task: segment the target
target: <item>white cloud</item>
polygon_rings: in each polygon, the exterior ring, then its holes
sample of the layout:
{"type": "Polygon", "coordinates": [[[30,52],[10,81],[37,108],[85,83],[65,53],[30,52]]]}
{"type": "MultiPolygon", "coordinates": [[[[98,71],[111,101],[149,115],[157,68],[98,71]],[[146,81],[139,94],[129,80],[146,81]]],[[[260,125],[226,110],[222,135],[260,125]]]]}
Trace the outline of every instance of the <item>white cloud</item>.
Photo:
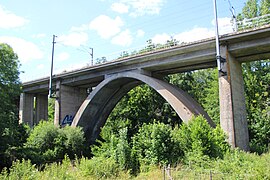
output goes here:
{"type": "Polygon", "coordinates": [[[204,39],[211,37],[214,37],[215,34],[214,29],[211,29],[199,27],[196,27],[192,29],[191,30],[180,33],[175,35],[174,38],[180,41],[181,42],[191,42],[199,40],[204,39]]]}
{"type": "Polygon", "coordinates": [[[161,34],[159,34],[155,35],[152,39],[152,42],[156,44],[164,44],[168,41],[166,40],[169,40],[171,36],[165,33],[161,34]]]}
{"type": "Polygon", "coordinates": [[[37,67],[38,70],[43,70],[45,66],[43,65],[45,64],[39,64],[37,67]]]}
{"type": "Polygon", "coordinates": [[[63,53],[58,54],[55,59],[55,60],[60,61],[64,61],[68,59],[69,59],[70,55],[70,54],[66,52],[61,52],[63,53]]]}
{"type": "Polygon", "coordinates": [[[72,26],[70,31],[73,32],[81,32],[85,31],[89,29],[88,25],[84,24],[78,27],[72,26]]]}
{"type": "Polygon", "coordinates": [[[123,3],[113,3],[111,6],[111,8],[112,10],[121,14],[128,13],[129,9],[129,6],[123,3]]]}
{"type": "Polygon", "coordinates": [[[129,7],[131,7],[131,11],[130,15],[134,17],[146,15],[150,15],[159,14],[160,11],[162,6],[165,4],[166,0],[120,0],[121,3],[129,7]]]}
{"type": "Polygon", "coordinates": [[[116,36],[112,38],[111,43],[114,44],[122,46],[127,46],[131,45],[131,44],[133,40],[130,30],[129,31],[128,29],[120,33],[116,36]]]}
{"type": "Polygon", "coordinates": [[[15,37],[11,37],[4,36],[0,37],[0,42],[9,44],[14,50],[18,55],[20,61],[23,63],[33,60],[40,59],[42,59],[44,55],[43,53],[36,44],[32,43],[20,38],[15,37]]]}
{"type": "MultiPolygon", "coordinates": [[[[225,34],[233,32],[233,28],[231,20],[231,18],[227,17],[223,17],[225,18],[218,18],[219,33],[221,34],[225,34]]],[[[215,25],[215,20],[211,20],[213,21],[211,22],[214,27],[215,25]]]]}
{"type": "MultiPolygon", "coordinates": [[[[210,28],[199,27],[195,27],[189,30],[179,33],[176,34],[172,37],[181,42],[192,42],[208,38],[216,36],[215,35],[215,27],[214,29],[215,23],[213,19],[211,22],[213,26],[210,28]]],[[[225,18],[220,18],[218,19],[219,27],[219,33],[220,35],[229,33],[233,32],[233,26],[232,28],[231,18],[227,17],[223,17],[225,18]]],[[[159,34],[155,35],[152,39],[153,43],[157,44],[158,43],[164,44],[166,41],[171,39],[171,37],[169,34],[165,33],[161,34],[159,34]]]]}
{"type": "Polygon", "coordinates": [[[143,30],[139,29],[137,32],[136,38],[137,36],[139,38],[144,36],[145,32],[143,30]]]}
{"type": "Polygon", "coordinates": [[[107,39],[115,35],[121,31],[120,27],[124,25],[124,23],[120,17],[118,16],[114,19],[111,18],[105,15],[101,15],[97,17],[92,21],[90,22],[89,27],[90,29],[95,30],[96,30],[99,35],[100,36],[104,39],[107,39]]]}
{"type": "Polygon", "coordinates": [[[76,64],[66,64],[66,66],[56,67],[55,66],[54,73],[55,74],[60,74],[64,72],[67,72],[80,69],[87,66],[85,65],[87,64],[78,63],[74,63],[76,64]]]}
{"type": "Polygon", "coordinates": [[[21,27],[25,25],[25,24],[29,22],[30,21],[22,17],[16,15],[11,12],[8,11],[4,9],[0,6],[0,28],[8,29],[11,28],[21,27]]]}
{"type": "Polygon", "coordinates": [[[46,34],[42,33],[38,34],[32,35],[33,38],[41,38],[46,37],[46,34]]]}
{"type": "Polygon", "coordinates": [[[84,44],[88,41],[88,34],[83,32],[75,32],[71,33],[67,35],[63,35],[59,36],[60,37],[56,39],[56,42],[58,42],[68,46],[77,47],[78,47],[84,44]]]}

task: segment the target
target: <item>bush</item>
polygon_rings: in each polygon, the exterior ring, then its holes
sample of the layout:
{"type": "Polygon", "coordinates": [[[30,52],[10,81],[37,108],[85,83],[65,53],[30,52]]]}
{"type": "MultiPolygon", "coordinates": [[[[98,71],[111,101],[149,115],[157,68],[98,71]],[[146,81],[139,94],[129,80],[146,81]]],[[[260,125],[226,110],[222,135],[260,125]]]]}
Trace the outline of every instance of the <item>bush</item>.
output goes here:
{"type": "Polygon", "coordinates": [[[180,128],[175,128],[173,131],[173,137],[178,146],[178,148],[183,150],[186,157],[187,158],[190,156],[195,155],[195,159],[198,158],[198,155],[203,156],[205,155],[211,158],[223,158],[223,156],[229,148],[229,146],[227,142],[226,141],[226,137],[224,133],[220,127],[219,126],[214,129],[210,127],[206,120],[201,116],[197,116],[199,117],[194,118],[187,124],[182,124],[180,128]]]}
{"type": "Polygon", "coordinates": [[[25,150],[26,158],[31,159],[35,163],[40,164],[46,162],[61,161],[66,153],[70,158],[74,159],[76,155],[81,156],[84,149],[84,144],[85,140],[84,135],[81,128],[73,128],[68,126],[64,128],[60,129],[54,126],[52,122],[45,121],[41,121],[33,130],[30,135],[26,142],[24,150],[25,150]]]}
{"type": "Polygon", "coordinates": [[[153,123],[155,124],[150,124],[148,125],[144,124],[139,130],[138,134],[136,134],[133,138],[133,145],[132,149],[133,153],[133,156],[137,157],[140,164],[141,165],[156,165],[160,163],[163,164],[175,163],[178,158],[176,157],[180,157],[184,154],[182,154],[180,148],[178,151],[175,147],[175,144],[172,138],[172,130],[170,126],[163,123],[153,123]]]}

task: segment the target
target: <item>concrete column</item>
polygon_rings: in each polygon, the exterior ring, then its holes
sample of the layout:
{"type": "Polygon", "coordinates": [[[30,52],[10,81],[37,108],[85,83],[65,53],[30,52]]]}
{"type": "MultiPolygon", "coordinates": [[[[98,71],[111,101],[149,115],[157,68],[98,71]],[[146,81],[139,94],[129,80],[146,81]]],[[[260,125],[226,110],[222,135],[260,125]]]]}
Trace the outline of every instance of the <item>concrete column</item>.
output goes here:
{"type": "Polygon", "coordinates": [[[72,124],[71,123],[76,113],[86,98],[87,96],[87,92],[85,88],[81,88],[68,86],[62,85],[60,83],[57,83],[57,87],[58,91],[57,92],[57,96],[55,104],[55,125],[60,125],[60,126],[68,124],[72,124]]]}
{"type": "Polygon", "coordinates": [[[247,122],[245,101],[244,90],[244,84],[243,80],[241,64],[229,53],[226,46],[221,46],[221,57],[225,58],[226,62],[222,63],[221,69],[225,73],[219,72],[219,86],[220,108],[220,121],[222,129],[227,133],[228,137],[228,142],[234,147],[238,147],[243,150],[248,151],[249,149],[249,144],[248,127],[247,122]]]}
{"type": "Polygon", "coordinates": [[[36,94],[35,109],[35,122],[33,123],[38,124],[40,120],[48,120],[48,95],[46,95],[38,94],[37,96],[36,94]]]}
{"type": "Polygon", "coordinates": [[[62,82],[58,81],[56,83],[56,92],[55,107],[54,121],[54,125],[57,126],[61,125],[60,124],[61,116],[59,115],[61,115],[60,111],[61,113],[60,104],[60,98],[61,100],[60,95],[61,95],[60,92],[60,87],[61,83],[62,82]]]}
{"type": "Polygon", "coordinates": [[[20,95],[20,99],[19,116],[19,122],[21,123],[25,123],[32,127],[34,123],[34,94],[23,93],[20,95]]]}

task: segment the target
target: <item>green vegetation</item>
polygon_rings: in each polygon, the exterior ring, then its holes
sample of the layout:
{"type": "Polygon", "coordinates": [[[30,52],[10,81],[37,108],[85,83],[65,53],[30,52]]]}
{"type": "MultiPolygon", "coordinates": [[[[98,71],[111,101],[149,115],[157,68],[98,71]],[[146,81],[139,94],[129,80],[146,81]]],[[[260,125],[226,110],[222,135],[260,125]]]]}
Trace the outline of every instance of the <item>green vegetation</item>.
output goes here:
{"type": "MultiPolygon", "coordinates": [[[[246,103],[250,140],[251,154],[236,149],[232,150],[226,142],[226,137],[219,125],[218,74],[216,69],[208,69],[166,76],[164,80],[184,90],[200,103],[217,125],[215,129],[211,128],[203,117],[195,117],[188,124],[184,124],[171,107],[163,98],[147,85],[141,85],[131,90],[116,106],[102,129],[100,136],[95,145],[88,147],[85,142],[85,138],[81,128],[72,128],[68,126],[60,129],[55,127],[51,121],[42,121],[31,130],[27,126],[18,124],[17,104],[20,91],[19,73],[18,69],[19,65],[18,59],[11,47],[5,44],[0,44],[0,100],[0,166],[1,172],[0,179],[161,179],[169,173],[174,179],[208,179],[212,177],[216,179],[270,179],[270,154],[269,150],[270,136],[270,60],[255,61],[242,64],[245,86],[246,103]]],[[[269,13],[269,1],[248,0],[243,10],[242,14],[238,15],[238,19],[250,18],[269,13]]],[[[141,53],[146,53],[154,49],[174,46],[180,44],[175,39],[171,39],[164,45],[154,44],[149,40],[146,47],[139,52],[123,52],[120,58],[141,53]]],[[[49,99],[49,119],[53,119],[54,109],[54,101],[49,99]]],[[[105,62],[107,58],[100,58],[99,62],[105,62]]]]}
{"type": "Polygon", "coordinates": [[[18,147],[22,146],[25,141],[27,136],[26,130],[23,125],[18,125],[18,110],[17,105],[19,101],[20,90],[21,92],[20,85],[19,76],[20,72],[18,71],[19,65],[18,57],[17,56],[9,45],[0,43],[0,101],[1,99],[0,108],[0,169],[6,166],[10,166],[13,159],[14,161],[13,153],[18,147]]]}
{"type": "Polygon", "coordinates": [[[224,135],[220,128],[212,129],[202,117],[198,117],[188,124],[184,124],[173,129],[169,126],[162,123],[156,123],[142,126],[139,130],[139,132],[133,139],[133,148],[128,148],[129,143],[125,141],[126,131],[121,129],[122,137],[113,137],[114,141],[119,141],[118,143],[112,142],[102,142],[102,146],[96,147],[94,157],[90,159],[82,157],[72,160],[66,155],[62,162],[47,163],[41,170],[39,166],[32,164],[30,160],[14,161],[8,172],[5,168],[0,175],[0,179],[91,179],[161,179],[168,170],[164,171],[163,167],[167,167],[169,162],[171,162],[170,171],[170,176],[176,179],[186,178],[187,179],[194,178],[209,179],[210,176],[216,179],[269,179],[270,163],[270,152],[263,155],[251,154],[237,150],[231,150],[225,140],[224,135]],[[140,168],[136,172],[130,168],[137,168],[136,165],[140,168]],[[174,157],[179,159],[172,159],[174,157]]]}

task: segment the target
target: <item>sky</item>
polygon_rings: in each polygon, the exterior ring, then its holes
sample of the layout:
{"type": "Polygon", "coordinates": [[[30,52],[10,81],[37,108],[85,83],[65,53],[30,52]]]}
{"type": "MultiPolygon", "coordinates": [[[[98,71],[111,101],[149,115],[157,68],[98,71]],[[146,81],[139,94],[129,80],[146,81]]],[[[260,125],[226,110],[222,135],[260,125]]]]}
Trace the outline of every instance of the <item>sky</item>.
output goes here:
{"type": "MultiPolygon", "coordinates": [[[[77,69],[91,65],[91,52],[90,48],[93,48],[94,62],[98,58],[105,57],[109,60],[119,57],[122,51],[133,52],[131,51],[141,49],[147,44],[147,40],[151,39],[155,43],[165,43],[168,39],[173,38],[183,42],[190,42],[214,36],[215,35],[213,0],[136,0],[45,0],[0,0],[0,43],[6,43],[10,45],[18,55],[20,62],[20,78],[22,82],[26,82],[40,78],[49,76],[51,67],[53,34],[57,36],[55,40],[54,66],[53,73],[58,74],[62,72],[77,69]]],[[[234,7],[236,14],[240,13],[245,3],[245,0],[217,0],[219,30],[220,34],[225,34],[233,31],[231,22],[232,14],[230,10],[230,4],[234,7]]]]}

